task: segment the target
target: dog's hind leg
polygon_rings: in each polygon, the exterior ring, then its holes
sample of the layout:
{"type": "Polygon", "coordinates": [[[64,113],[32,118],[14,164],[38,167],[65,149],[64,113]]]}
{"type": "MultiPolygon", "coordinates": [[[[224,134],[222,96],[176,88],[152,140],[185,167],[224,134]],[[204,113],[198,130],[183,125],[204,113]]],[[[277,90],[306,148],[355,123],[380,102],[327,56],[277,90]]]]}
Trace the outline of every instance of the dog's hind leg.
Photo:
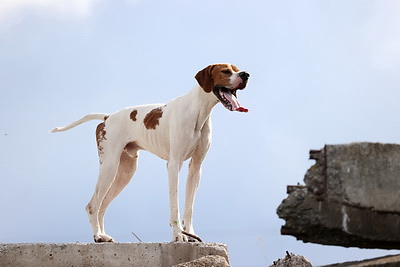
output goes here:
{"type": "Polygon", "coordinates": [[[104,216],[107,208],[111,202],[125,187],[130,181],[135,171],[136,171],[138,156],[137,150],[132,151],[127,146],[121,154],[120,159],[118,170],[115,178],[101,204],[98,216],[98,218],[100,225],[101,234],[105,237],[109,236],[105,233],[104,226],[104,216]]]}
{"type": "Polygon", "coordinates": [[[101,142],[99,142],[99,152],[100,166],[99,175],[95,191],[91,199],[86,208],[93,233],[95,242],[113,242],[114,240],[110,236],[102,234],[101,226],[99,219],[99,213],[101,205],[114,180],[117,173],[118,168],[123,147],[120,147],[110,142],[110,140],[105,139],[101,142]]]}

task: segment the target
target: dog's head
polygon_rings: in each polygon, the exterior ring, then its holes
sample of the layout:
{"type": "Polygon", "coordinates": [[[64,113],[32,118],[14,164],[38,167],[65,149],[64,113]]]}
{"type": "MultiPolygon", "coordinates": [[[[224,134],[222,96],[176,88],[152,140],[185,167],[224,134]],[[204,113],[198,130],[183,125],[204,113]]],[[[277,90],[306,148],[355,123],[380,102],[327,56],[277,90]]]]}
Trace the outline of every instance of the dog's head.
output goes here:
{"type": "Polygon", "coordinates": [[[248,79],[250,75],[244,71],[240,71],[235,65],[227,64],[214,64],[210,65],[197,73],[195,77],[197,81],[206,93],[213,93],[218,100],[224,105],[224,107],[231,111],[249,112],[248,110],[240,105],[239,101],[238,101],[236,92],[245,88],[247,84],[248,79]]]}

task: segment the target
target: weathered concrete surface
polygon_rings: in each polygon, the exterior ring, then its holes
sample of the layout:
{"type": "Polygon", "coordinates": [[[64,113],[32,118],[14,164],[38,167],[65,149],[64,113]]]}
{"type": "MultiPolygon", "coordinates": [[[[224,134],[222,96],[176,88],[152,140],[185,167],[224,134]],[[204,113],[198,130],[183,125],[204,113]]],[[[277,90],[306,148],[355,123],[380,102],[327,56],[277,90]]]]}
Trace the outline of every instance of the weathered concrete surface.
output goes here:
{"type": "Polygon", "coordinates": [[[195,260],[186,263],[182,263],[177,265],[172,266],[174,267],[228,267],[230,266],[228,262],[224,257],[217,255],[208,255],[210,256],[205,256],[195,260]]]}
{"type": "Polygon", "coordinates": [[[80,243],[72,244],[0,244],[0,260],[1,266],[73,266],[133,266],[170,267],[177,264],[191,261],[209,255],[217,255],[225,258],[229,263],[226,245],[215,243],[179,243],[111,243],[97,244],[93,243],[87,244],[80,243]]]}
{"type": "Polygon", "coordinates": [[[371,259],[360,261],[356,261],[341,263],[328,265],[320,266],[323,267],[399,267],[400,265],[400,255],[389,255],[391,256],[387,256],[371,259]]]}
{"type": "Polygon", "coordinates": [[[313,267],[313,266],[305,257],[291,253],[286,252],[286,254],[285,258],[274,261],[272,265],[269,266],[271,267],[313,267]]]}
{"type": "Polygon", "coordinates": [[[286,223],[281,229],[281,233],[285,235],[292,235],[301,241],[349,247],[400,249],[400,145],[375,143],[353,143],[345,145],[327,145],[321,150],[310,150],[310,159],[315,159],[316,163],[308,171],[305,176],[305,186],[288,186],[288,197],[282,202],[277,211],[279,217],[285,219],[286,223]]]}

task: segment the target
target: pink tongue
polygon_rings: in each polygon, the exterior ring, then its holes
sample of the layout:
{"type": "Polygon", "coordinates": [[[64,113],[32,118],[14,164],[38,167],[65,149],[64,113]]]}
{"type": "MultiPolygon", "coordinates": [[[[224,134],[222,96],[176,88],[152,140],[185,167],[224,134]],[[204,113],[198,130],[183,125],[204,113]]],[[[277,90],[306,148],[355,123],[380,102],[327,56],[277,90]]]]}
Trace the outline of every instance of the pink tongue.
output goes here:
{"type": "Polygon", "coordinates": [[[227,100],[231,103],[233,112],[234,111],[247,112],[249,111],[246,108],[242,107],[241,106],[238,100],[233,94],[226,92],[222,92],[227,100]]]}
{"type": "Polygon", "coordinates": [[[231,103],[233,110],[235,110],[240,107],[240,104],[237,98],[232,94],[227,92],[223,92],[224,95],[227,100],[231,103]]]}

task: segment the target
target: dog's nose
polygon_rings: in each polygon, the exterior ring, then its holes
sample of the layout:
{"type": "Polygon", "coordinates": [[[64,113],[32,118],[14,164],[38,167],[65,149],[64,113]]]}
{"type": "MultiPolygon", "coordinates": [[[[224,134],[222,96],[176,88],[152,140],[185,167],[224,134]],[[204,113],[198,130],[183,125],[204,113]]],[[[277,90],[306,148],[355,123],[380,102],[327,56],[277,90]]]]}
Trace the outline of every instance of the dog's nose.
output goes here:
{"type": "Polygon", "coordinates": [[[247,81],[250,75],[250,74],[244,71],[243,71],[239,73],[239,77],[242,78],[243,81],[247,81]]]}

